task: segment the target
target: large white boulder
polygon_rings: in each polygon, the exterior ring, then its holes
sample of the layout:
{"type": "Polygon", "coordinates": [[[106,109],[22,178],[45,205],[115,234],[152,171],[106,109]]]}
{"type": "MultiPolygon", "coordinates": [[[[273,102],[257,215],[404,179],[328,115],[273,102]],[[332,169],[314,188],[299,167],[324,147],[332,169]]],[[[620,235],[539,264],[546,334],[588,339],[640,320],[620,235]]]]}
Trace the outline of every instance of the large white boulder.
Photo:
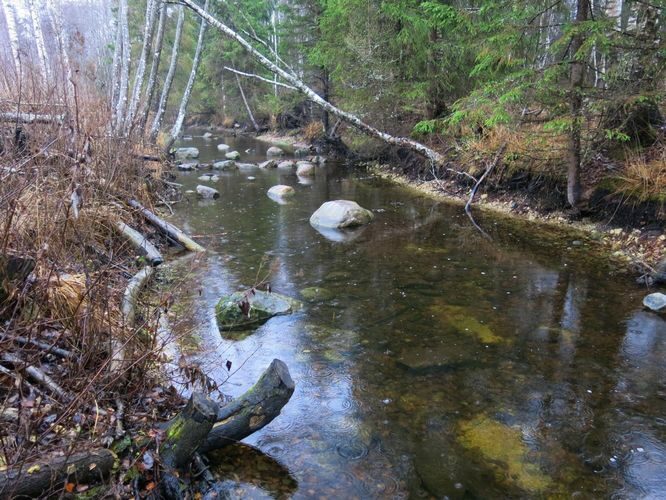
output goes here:
{"type": "Polygon", "coordinates": [[[374,218],[374,214],[370,211],[359,206],[356,202],[348,200],[336,200],[325,202],[318,210],[314,212],[310,219],[310,224],[319,227],[339,229],[364,225],[368,223],[374,218]]]}
{"type": "Polygon", "coordinates": [[[232,160],[236,160],[240,159],[241,154],[237,151],[229,151],[231,152],[227,152],[225,155],[226,158],[232,160]]]}
{"type": "Polygon", "coordinates": [[[284,155],[284,151],[280,148],[276,146],[272,146],[267,150],[266,155],[269,156],[280,156],[284,155]]]}
{"type": "Polygon", "coordinates": [[[217,150],[223,152],[229,151],[230,150],[230,146],[226,144],[218,144],[217,146],[217,150]]]}
{"type": "Polygon", "coordinates": [[[215,199],[219,197],[219,192],[215,189],[208,186],[198,185],[196,189],[198,195],[205,199],[215,199]]]}
{"type": "Polygon", "coordinates": [[[195,159],[199,157],[199,150],[195,147],[186,147],[182,148],[177,148],[174,154],[176,159],[195,159]]]}

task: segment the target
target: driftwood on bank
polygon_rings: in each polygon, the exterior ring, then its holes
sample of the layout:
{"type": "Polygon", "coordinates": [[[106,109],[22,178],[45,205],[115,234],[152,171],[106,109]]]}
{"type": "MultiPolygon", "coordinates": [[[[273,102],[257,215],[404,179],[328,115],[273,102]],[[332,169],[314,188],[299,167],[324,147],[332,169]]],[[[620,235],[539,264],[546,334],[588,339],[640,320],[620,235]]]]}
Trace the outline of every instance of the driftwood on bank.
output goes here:
{"type": "Polygon", "coordinates": [[[179,229],[175,226],[165,221],[143,206],[137,201],[132,199],[128,202],[130,206],[136,209],[150,222],[168,236],[183,245],[187,250],[195,252],[204,252],[205,249],[186,235],[179,229]]]}
{"type": "Polygon", "coordinates": [[[282,408],[289,400],[295,389],[295,385],[285,363],[275,358],[253,387],[240,397],[221,408],[217,416],[217,422],[206,438],[200,449],[203,453],[223,447],[231,443],[237,442],[267,425],[280,414],[282,408]]]}
{"type": "Polygon", "coordinates": [[[149,263],[153,266],[157,266],[164,262],[164,260],[161,254],[153,244],[142,234],[126,224],[122,222],[118,222],[114,225],[118,232],[124,236],[141,254],[145,256],[149,263]]]}
{"type": "MultiPolygon", "coordinates": [[[[147,266],[135,274],[126,287],[121,303],[121,311],[125,326],[130,329],[134,327],[138,297],[142,289],[153,274],[154,270],[151,266],[147,266]]],[[[124,366],[126,356],[125,349],[125,344],[123,339],[111,338],[111,356],[109,369],[112,373],[119,374],[124,366]]]]}
{"type": "Polygon", "coordinates": [[[32,498],[41,497],[53,487],[64,487],[65,481],[81,484],[98,483],[104,481],[109,475],[114,463],[115,457],[111,451],[106,449],[98,449],[90,451],[74,454],[67,457],[58,457],[18,468],[14,467],[4,471],[0,471],[0,498],[32,498]]]}

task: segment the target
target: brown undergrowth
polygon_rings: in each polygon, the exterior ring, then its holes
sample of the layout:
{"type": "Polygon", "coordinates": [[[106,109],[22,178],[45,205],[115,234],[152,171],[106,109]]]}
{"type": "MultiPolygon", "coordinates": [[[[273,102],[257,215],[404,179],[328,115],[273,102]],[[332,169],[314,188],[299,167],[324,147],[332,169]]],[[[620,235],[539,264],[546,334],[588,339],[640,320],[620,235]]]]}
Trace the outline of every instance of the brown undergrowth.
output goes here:
{"type": "MultiPolygon", "coordinates": [[[[151,200],[165,190],[160,163],[143,161],[139,156],[147,152],[141,143],[108,135],[110,115],[104,100],[89,96],[58,100],[52,95],[35,92],[18,98],[0,97],[0,110],[6,113],[37,113],[47,117],[64,116],[48,123],[3,122],[0,140],[0,410],[0,472],[60,456],[121,441],[129,426],[147,427],[172,411],[174,402],[180,402],[179,396],[162,386],[158,368],[162,353],[157,337],[160,300],[154,300],[150,307],[140,307],[135,324],[125,324],[120,304],[129,279],[147,263],[114,228],[120,220],[158,241],[164,241],[125,204],[131,197],[151,207],[151,200]],[[114,346],[121,346],[126,357],[119,372],[110,370],[114,346]],[[55,100],[69,102],[69,106],[52,104],[55,100]]],[[[54,492],[66,492],[67,485],[54,485],[54,492]]],[[[82,492],[87,485],[75,485],[82,492]]]]}

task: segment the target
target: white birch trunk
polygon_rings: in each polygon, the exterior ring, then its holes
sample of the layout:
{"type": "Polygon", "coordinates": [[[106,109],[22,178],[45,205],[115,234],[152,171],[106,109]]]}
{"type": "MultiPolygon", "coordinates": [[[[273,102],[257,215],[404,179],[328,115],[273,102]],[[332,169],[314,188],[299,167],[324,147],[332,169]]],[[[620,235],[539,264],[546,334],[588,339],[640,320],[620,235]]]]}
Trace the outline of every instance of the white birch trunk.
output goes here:
{"type": "MultiPolygon", "coordinates": [[[[207,22],[206,17],[202,16],[198,39],[189,79],[183,94],[180,105],[178,115],[170,133],[170,140],[167,149],[172,145],[180,133],[185,116],[190,97],[195,80],[200,60],[204,37],[207,26],[207,22]]],[[[209,0],[206,1],[202,10],[198,5],[197,7],[205,16],[209,16],[208,12],[209,0]]]]}
{"type": "Polygon", "coordinates": [[[182,35],[184,20],[184,8],[178,5],[178,16],[176,29],[170,61],[170,65],[168,70],[162,90],[157,110],[151,127],[150,136],[151,141],[155,141],[160,128],[163,116],[165,111],[177,65],[179,47],[182,35]]]}
{"type": "Polygon", "coordinates": [[[125,134],[128,135],[133,123],[138,107],[141,94],[147,61],[152,44],[152,36],[154,29],[155,10],[156,0],[147,0],[143,33],[143,44],[139,60],[137,66],[133,86],[132,94],[125,120],[125,134]]]}
{"type": "Polygon", "coordinates": [[[143,135],[154,94],[156,83],[158,70],[160,65],[166,19],[167,5],[161,1],[157,31],[154,42],[152,62],[144,97],[141,109],[139,113],[139,126],[140,134],[143,135]]]}
{"type": "Polygon", "coordinates": [[[128,17],[128,9],[127,0],[120,0],[119,18],[119,22],[121,26],[122,36],[122,55],[120,73],[119,93],[116,105],[116,133],[121,133],[125,120],[128,95],[130,62],[131,58],[131,50],[129,34],[128,17]]]}
{"type": "Polygon", "coordinates": [[[437,164],[443,164],[446,160],[441,154],[416,141],[407,138],[392,136],[369,125],[353,114],[341,110],[322,98],[297,77],[283,70],[258,51],[247,41],[241,36],[222,22],[216,19],[198,5],[192,0],[182,0],[182,2],[226,36],[237,42],[263,66],[275,73],[295,87],[310,100],[325,110],[361,131],[386,143],[394,146],[406,148],[422,155],[437,164]]]}
{"type": "Polygon", "coordinates": [[[20,45],[16,21],[16,14],[11,0],[0,0],[3,10],[7,26],[9,41],[17,79],[20,79],[21,72],[21,68],[20,45]]]}
{"type": "Polygon", "coordinates": [[[120,21],[120,11],[116,20],[116,31],[114,52],[112,66],[111,102],[112,118],[112,129],[115,130],[117,126],[118,119],[117,114],[117,102],[119,98],[120,90],[120,64],[122,56],[122,24],[120,21]]]}
{"type": "Polygon", "coordinates": [[[29,0],[29,7],[33,32],[35,39],[40,66],[46,81],[50,80],[50,67],[48,61],[48,55],[46,49],[41,23],[41,18],[42,4],[41,0],[29,0]]]}

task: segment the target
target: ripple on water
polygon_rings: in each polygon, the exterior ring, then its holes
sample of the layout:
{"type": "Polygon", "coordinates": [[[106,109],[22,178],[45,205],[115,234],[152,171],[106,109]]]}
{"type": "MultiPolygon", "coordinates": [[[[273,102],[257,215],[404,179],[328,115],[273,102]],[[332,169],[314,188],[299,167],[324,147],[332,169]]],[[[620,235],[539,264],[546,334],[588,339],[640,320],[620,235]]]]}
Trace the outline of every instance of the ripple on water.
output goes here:
{"type": "Polygon", "coordinates": [[[336,444],[336,452],[342,457],[347,460],[353,461],[356,460],[360,460],[366,457],[369,452],[369,448],[361,439],[355,438],[350,438],[336,444]]]}

